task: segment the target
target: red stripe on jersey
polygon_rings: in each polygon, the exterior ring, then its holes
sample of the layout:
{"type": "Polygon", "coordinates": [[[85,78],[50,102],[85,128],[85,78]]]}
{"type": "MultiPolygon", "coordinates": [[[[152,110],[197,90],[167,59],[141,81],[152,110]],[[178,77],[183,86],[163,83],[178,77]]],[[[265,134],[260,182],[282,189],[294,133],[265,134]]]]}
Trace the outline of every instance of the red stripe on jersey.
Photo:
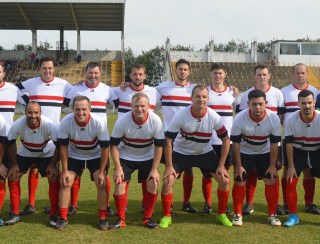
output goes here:
{"type": "Polygon", "coordinates": [[[216,130],[217,135],[220,135],[226,132],[226,129],[223,125],[220,129],[216,130]]]}
{"type": "Polygon", "coordinates": [[[120,101],[119,104],[119,106],[131,107],[131,103],[123,102],[120,101]]]}
{"type": "Polygon", "coordinates": [[[14,101],[0,101],[0,105],[10,105],[15,106],[16,104],[16,102],[14,101]]]}
{"type": "Polygon", "coordinates": [[[52,100],[63,101],[64,99],[64,97],[58,96],[41,95],[32,95],[34,96],[30,96],[30,100],[52,100]]]}
{"type": "Polygon", "coordinates": [[[162,99],[173,100],[190,101],[191,101],[191,97],[177,96],[162,96],[162,99]]]}
{"type": "Polygon", "coordinates": [[[195,131],[197,132],[190,132],[192,133],[184,132],[185,133],[188,135],[192,136],[207,137],[211,137],[212,135],[212,133],[199,132],[195,131]]]}
{"type": "Polygon", "coordinates": [[[242,135],[245,137],[249,139],[256,140],[265,140],[269,137],[267,136],[254,136],[242,135]]]}
{"type": "Polygon", "coordinates": [[[154,110],[155,109],[155,105],[151,105],[151,103],[149,108],[154,110]]]}
{"type": "Polygon", "coordinates": [[[228,110],[232,110],[232,106],[222,105],[209,105],[208,107],[212,108],[213,109],[219,109],[228,110]]]}
{"type": "Polygon", "coordinates": [[[28,147],[41,148],[47,144],[50,140],[47,140],[42,143],[33,143],[25,142],[25,141],[21,139],[21,141],[24,145],[28,147]]]}
{"type": "Polygon", "coordinates": [[[79,141],[72,139],[70,139],[71,142],[78,145],[95,145],[98,139],[97,138],[92,141],[79,141]]]}
{"type": "Polygon", "coordinates": [[[286,105],[284,106],[298,106],[298,102],[288,102],[284,104],[286,105]]]}
{"type": "Polygon", "coordinates": [[[267,109],[268,109],[275,112],[276,110],[277,112],[277,107],[267,107],[267,109]]]}
{"type": "Polygon", "coordinates": [[[146,143],[154,141],[153,140],[153,138],[145,139],[134,138],[130,138],[124,137],[123,139],[129,142],[145,143],[146,143]]]}
{"type": "Polygon", "coordinates": [[[294,137],[294,140],[299,141],[315,142],[316,142],[320,141],[320,138],[318,137],[294,137]]]}
{"type": "Polygon", "coordinates": [[[96,106],[105,106],[108,104],[106,102],[92,101],[91,100],[91,105],[96,106]]]}

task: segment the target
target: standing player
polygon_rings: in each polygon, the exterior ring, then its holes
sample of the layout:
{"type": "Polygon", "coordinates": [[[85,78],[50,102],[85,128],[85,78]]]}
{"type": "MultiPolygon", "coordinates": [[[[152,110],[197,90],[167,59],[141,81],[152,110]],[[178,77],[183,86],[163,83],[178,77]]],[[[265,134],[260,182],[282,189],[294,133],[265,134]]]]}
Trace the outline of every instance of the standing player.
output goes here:
{"type": "Polygon", "coordinates": [[[177,176],[187,168],[194,167],[199,167],[202,171],[203,175],[207,176],[212,175],[218,182],[218,188],[217,192],[218,198],[218,212],[217,221],[225,226],[232,226],[225,213],[229,194],[229,177],[224,165],[230,146],[230,141],[226,130],[219,115],[215,112],[207,107],[208,99],[208,91],[206,87],[197,84],[193,89],[192,94],[192,104],[176,114],[170,123],[165,133],[166,137],[165,154],[166,162],[165,173],[164,171],[162,193],[161,193],[164,216],[160,221],[159,227],[168,228],[172,223],[170,210],[173,198],[173,186],[177,176]],[[220,161],[216,156],[209,142],[212,135],[212,130],[216,130],[218,136],[222,141],[222,147],[220,161]]]}
{"type": "MultiPolygon", "coordinates": [[[[54,60],[49,57],[45,57],[40,59],[40,71],[40,77],[32,78],[21,83],[17,85],[19,89],[23,92],[28,94],[30,101],[37,101],[41,106],[43,116],[44,115],[53,121],[58,126],[60,122],[61,111],[62,105],[67,93],[72,86],[66,81],[56,77],[54,77],[54,60]]],[[[35,201],[36,191],[38,184],[38,172],[36,168],[32,167],[30,168],[28,182],[29,197],[28,204],[25,208],[20,214],[25,215],[30,214],[35,212],[35,201]]]]}
{"type": "Polygon", "coordinates": [[[90,113],[91,107],[90,100],[84,96],[76,96],[73,101],[73,113],[69,114],[62,119],[59,129],[58,139],[60,146],[60,154],[62,170],[60,180],[59,202],[60,212],[60,218],[55,227],[60,230],[64,229],[68,223],[68,206],[70,198],[70,189],[76,177],[88,166],[91,175],[91,179],[95,181],[97,192],[99,215],[98,227],[102,230],[108,229],[107,214],[107,200],[106,179],[106,172],[108,167],[109,147],[109,137],[108,130],[104,122],[96,115],[90,113]]]}
{"type": "Polygon", "coordinates": [[[320,168],[319,164],[320,150],[320,115],[315,109],[314,94],[309,90],[301,90],[298,95],[298,101],[300,110],[292,113],[286,121],[285,126],[285,133],[286,149],[288,165],[286,176],[287,178],[287,200],[290,213],[288,220],[283,225],[287,227],[290,227],[299,223],[299,219],[297,213],[297,194],[296,187],[298,180],[298,178],[303,170],[308,169],[310,170],[312,175],[320,177],[320,168]]]}
{"type": "MultiPolygon", "coordinates": [[[[5,148],[6,148],[7,140],[6,126],[6,122],[2,115],[0,113],[0,177],[1,183],[4,182],[4,186],[1,185],[0,212],[1,214],[3,203],[4,203],[5,193],[5,180],[7,176],[8,166],[9,168],[8,161],[6,160],[4,160],[5,148]]],[[[0,214],[0,226],[4,226],[4,224],[5,224],[0,214]]]]}
{"type": "Polygon", "coordinates": [[[276,214],[278,199],[278,194],[276,182],[277,172],[276,165],[278,150],[278,143],[281,139],[280,120],[276,114],[266,108],[266,94],[260,90],[253,90],[248,94],[249,108],[237,114],[234,120],[231,133],[231,137],[235,164],[234,174],[235,180],[232,194],[233,198],[234,210],[233,225],[238,226],[242,226],[242,205],[245,195],[246,181],[247,175],[254,167],[257,171],[258,178],[263,178],[265,184],[265,196],[267,201],[269,213],[268,222],[274,226],[280,226],[281,223],[276,214]]]}
{"type": "Polygon", "coordinates": [[[114,197],[119,218],[115,224],[110,225],[110,229],[122,228],[126,226],[125,221],[125,212],[127,200],[126,186],[126,182],[130,181],[131,175],[135,170],[138,170],[138,178],[139,182],[145,182],[146,186],[146,191],[144,197],[144,210],[143,225],[149,228],[158,228],[158,224],[154,223],[151,217],[157,200],[157,190],[159,185],[160,179],[158,171],[158,167],[160,163],[164,141],[164,134],[161,119],[154,113],[149,113],[149,99],[147,95],[143,93],[136,93],[132,98],[131,107],[132,105],[132,112],[129,112],[119,118],[114,127],[111,138],[111,154],[115,166],[114,175],[115,186],[114,197]]]}
{"type": "MultiPolygon", "coordinates": [[[[255,67],[254,71],[255,77],[255,86],[249,89],[243,93],[240,104],[239,109],[241,111],[248,108],[248,94],[253,90],[259,90],[263,91],[266,95],[267,103],[265,107],[273,112],[277,113],[281,121],[283,120],[284,108],[284,99],[282,94],[280,90],[274,87],[269,84],[269,80],[271,79],[271,74],[268,66],[259,64],[255,67]]],[[[257,182],[257,174],[256,170],[252,170],[254,171],[248,172],[246,184],[246,205],[244,206],[243,213],[245,215],[249,215],[254,212],[253,206],[254,196],[256,188],[257,182]]],[[[282,167],[281,162],[281,149],[279,144],[277,168],[279,171],[282,167]]],[[[281,206],[277,206],[277,215],[284,215],[285,213],[281,206]]],[[[279,179],[277,177],[277,183],[279,187],[279,179]]]]}
{"type": "Polygon", "coordinates": [[[8,134],[8,151],[11,164],[8,174],[10,194],[10,199],[12,211],[12,218],[6,222],[6,225],[13,225],[20,221],[19,213],[20,195],[20,180],[22,175],[26,173],[33,163],[36,165],[40,172],[41,176],[48,176],[50,206],[51,204],[50,220],[49,225],[55,227],[57,219],[56,215],[58,210],[59,172],[57,165],[59,158],[59,148],[56,148],[54,144],[57,140],[58,128],[51,120],[41,114],[41,107],[37,102],[31,101],[26,107],[24,116],[20,117],[11,127],[8,134]],[[16,141],[20,136],[20,145],[18,151],[17,150],[16,141]]]}
{"type": "MultiPolygon", "coordinates": [[[[90,100],[92,108],[91,109],[91,113],[97,115],[105,122],[105,126],[107,126],[107,111],[106,109],[108,102],[112,104],[116,107],[118,107],[118,98],[114,91],[110,87],[105,84],[101,82],[101,74],[100,70],[99,63],[95,62],[89,62],[86,67],[86,81],[81,83],[71,88],[66,97],[64,104],[71,107],[74,97],[81,95],[88,97],[90,100]]],[[[80,187],[80,181],[81,173],[75,180],[71,192],[71,205],[69,208],[69,214],[75,212],[77,208],[78,204],[78,198],[80,187]]],[[[109,175],[107,177],[107,184],[106,184],[108,195],[108,216],[111,217],[115,215],[113,211],[110,206],[110,188],[111,188],[109,175]]]]}
{"type": "MultiPolygon", "coordinates": [[[[284,97],[285,107],[284,125],[286,124],[289,115],[294,112],[299,110],[298,101],[298,93],[302,90],[309,90],[313,92],[315,99],[318,94],[318,90],[314,87],[308,84],[307,80],[308,78],[308,70],[306,64],[299,63],[293,66],[292,73],[293,83],[281,89],[284,97]]],[[[305,208],[306,212],[316,214],[320,214],[320,210],[313,202],[314,198],[315,188],[315,179],[310,173],[310,169],[307,168],[303,170],[304,177],[303,181],[303,185],[305,193],[304,197],[305,203],[305,208]]],[[[286,170],[288,162],[287,161],[285,149],[286,149],[285,144],[283,144],[284,168],[283,174],[281,179],[283,195],[284,203],[284,209],[288,212],[287,208],[286,193],[286,170]]]]}

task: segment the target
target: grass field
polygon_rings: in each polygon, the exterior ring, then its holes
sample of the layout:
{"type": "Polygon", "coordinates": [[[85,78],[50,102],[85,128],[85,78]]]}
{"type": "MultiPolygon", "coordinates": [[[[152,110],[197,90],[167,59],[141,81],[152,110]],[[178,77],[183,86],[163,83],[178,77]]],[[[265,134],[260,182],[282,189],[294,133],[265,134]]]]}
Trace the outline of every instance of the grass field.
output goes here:
{"type": "MultiPolygon", "coordinates": [[[[255,211],[253,215],[244,217],[244,227],[224,227],[215,223],[215,213],[208,216],[197,214],[188,214],[181,211],[182,193],[182,180],[178,180],[174,189],[174,200],[173,223],[169,229],[148,230],[142,226],[141,201],[141,186],[137,182],[137,174],[133,175],[129,190],[129,203],[127,215],[127,227],[116,231],[98,231],[97,226],[97,215],[96,190],[93,182],[90,181],[88,171],[84,172],[82,179],[79,200],[79,208],[77,214],[69,218],[69,224],[65,230],[58,231],[48,227],[48,215],[43,214],[43,208],[49,206],[48,195],[48,190],[46,178],[40,180],[36,201],[36,214],[22,217],[22,222],[12,226],[0,228],[0,243],[107,243],[224,243],[320,243],[320,216],[304,213],[303,192],[300,181],[299,185],[299,210],[300,224],[292,228],[272,227],[267,224],[267,208],[265,199],[263,182],[259,180],[254,207],[255,211]]],[[[191,198],[192,204],[200,210],[203,206],[203,199],[201,189],[201,175],[199,170],[195,169],[194,187],[191,198]]],[[[27,174],[21,180],[22,192],[20,209],[27,203],[27,174]]],[[[7,213],[9,208],[9,192],[7,189],[6,201],[1,215],[6,221],[9,217],[7,213]]],[[[161,200],[159,194],[154,216],[155,221],[159,221],[161,217],[161,200]]],[[[214,183],[213,200],[213,207],[215,212],[217,207],[216,194],[216,183],[214,183]]],[[[115,115],[108,115],[108,123],[112,126],[115,120],[115,115]]],[[[319,191],[317,188],[315,199],[315,203],[320,204],[319,191]]],[[[115,222],[117,217],[109,218],[109,222],[115,222]]],[[[163,164],[158,171],[162,174],[164,169],[163,164]]],[[[232,207],[231,193],[229,199],[229,206],[232,207]]],[[[282,223],[288,218],[284,215],[281,219],[282,223]]],[[[111,206],[115,208],[112,197],[111,206]]],[[[318,179],[315,187],[319,186],[318,179]]],[[[112,169],[109,175],[113,174],[112,169]]]]}

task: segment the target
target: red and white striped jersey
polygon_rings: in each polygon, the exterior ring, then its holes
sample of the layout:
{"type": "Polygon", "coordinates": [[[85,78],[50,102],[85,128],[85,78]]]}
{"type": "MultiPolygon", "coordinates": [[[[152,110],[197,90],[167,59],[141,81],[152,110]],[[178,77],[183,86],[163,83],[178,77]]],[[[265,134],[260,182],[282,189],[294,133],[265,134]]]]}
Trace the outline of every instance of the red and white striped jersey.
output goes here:
{"type": "Polygon", "coordinates": [[[315,151],[320,149],[320,112],[314,111],[313,117],[311,121],[307,122],[303,120],[302,116],[300,111],[297,111],[290,114],[290,115],[286,121],[285,125],[285,141],[288,143],[293,143],[293,146],[302,150],[311,151],[315,151]]]}
{"type": "Polygon", "coordinates": [[[17,152],[20,156],[27,157],[37,157],[41,158],[54,156],[53,155],[55,148],[53,141],[57,143],[58,130],[58,126],[48,118],[42,114],[38,128],[31,128],[27,125],[26,120],[26,116],[24,115],[14,122],[8,133],[8,144],[12,145],[17,139],[20,135],[20,146],[17,152]]]}
{"type": "Polygon", "coordinates": [[[69,106],[71,107],[72,106],[74,97],[81,95],[88,97],[91,102],[91,113],[95,114],[102,118],[105,123],[107,124],[106,105],[107,107],[108,102],[112,104],[113,104],[113,101],[118,99],[117,95],[115,94],[114,90],[105,84],[100,82],[94,87],[89,86],[87,82],[83,82],[83,83],[73,86],[67,94],[66,98],[69,102],[69,106]]]}
{"type": "Polygon", "coordinates": [[[211,144],[209,143],[212,136],[212,132],[215,130],[219,138],[227,137],[227,131],[224,126],[221,118],[216,112],[211,109],[207,108],[206,113],[200,118],[194,116],[191,111],[192,105],[180,110],[177,114],[175,114],[172,120],[169,125],[168,129],[165,133],[166,136],[174,140],[173,146],[173,150],[179,153],[186,155],[197,155],[204,154],[212,150],[211,144]]]}
{"type": "Polygon", "coordinates": [[[72,112],[64,117],[61,121],[59,129],[58,138],[59,144],[68,145],[68,149],[69,157],[76,159],[83,160],[88,160],[97,158],[101,157],[101,147],[108,147],[109,145],[110,137],[109,139],[108,129],[105,124],[105,123],[101,118],[94,114],[90,114],[90,118],[85,126],[79,126],[76,121],[72,112]]]}
{"type": "Polygon", "coordinates": [[[285,124],[288,117],[291,113],[296,111],[300,109],[298,105],[298,95],[301,90],[309,90],[313,92],[314,94],[315,102],[318,94],[318,90],[314,87],[313,86],[308,84],[306,88],[304,89],[300,89],[293,84],[291,84],[281,89],[282,94],[283,92],[285,111],[283,124],[285,124]]]}
{"type": "Polygon", "coordinates": [[[160,94],[161,105],[162,109],[162,117],[164,122],[164,126],[165,130],[167,129],[170,122],[173,117],[173,115],[177,113],[179,110],[188,106],[192,103],[191,101],[191,97],[192,91],[195,85],[196,84],[191,84],[189,83],[185,86],[181,86],[174,82],[169,81],[165,81],[157,86],[156,89],[160,94]]]}
{"type": "Polygon", "coordinates": [[[66,81],[60,78],[54,77],[52,81],[46,82],[41,79],[41,77],[37,77],[25,81],[20,84],[18,84],[18,88],[23,92],[28,93],[30,101],[34,101],[38,102],[41,106],[42,114],[49,118],[55,123],[59,126],[62,105],[68,91],[71,89],[72,85],[66,81]]]}
{"type": "Polygon", "coordinates": [[[116,122],[111,136],[111,145],[119,145],[119,150],[120,158],[133,161],[144,161],[148,160],[153,159],[154,155],[154,145],[159,146],[163,146],[164,142],[164,133],[162,124],[161,120],[157,114],[153,113],[148,113],[146,120],[142,123],[138,123],[134,120],[132,112],[129,112],[120,117],[116,122]]]}
{"type": "Polygon", "coordinates": [[[124,92],[120,87],[118,87],[114,88],[114,90],[119,99],[118,116],[119,117],[126,113],[127,112],[131,111],[131,100],[134,94],[140,92],[146,94],[149,98],[150,109],[148,110],[153,112],[157,104],[161,103],[160,102],[160,96],[156,89],[147,85],[143,85],[143,88],[140,90],[136,90],[131,87],[133,86],[130,86],[126,87],[124,92]]]}
{"type": "Polygon", "coordinates": [[[233,124],[231,132],[231,140],[235,143],[240,143],[240,152],[246,154],[254,155],[268,153],[270,152],[270,143],[277,143],[281,141],[281,129],[280,120],[277,114],[267,109],[265,110],[263,118],[259,121],[255,121],[250,115],[250,109],[245,109],[236,115],[234,118],[233,124]]]}
{"type": "MultiPolygon", "coordinates": [[[[237,99],[233,97],[233,90],[226,86],[224,91],[218,91],[214,89],[210,86],[208,86],[209,94],[209,99],[208,104],[207,106],[212,109],[220,115],[223,123],[230,136],[230,134],[233,121],[233,111],[234,111],[237,104],[237,99]]],[[[213,131],[213,134],[210,142],[211,142],[212,145],[222,145],[222,141],[221,140],[217,135],[215,131],[213,131]]]]}

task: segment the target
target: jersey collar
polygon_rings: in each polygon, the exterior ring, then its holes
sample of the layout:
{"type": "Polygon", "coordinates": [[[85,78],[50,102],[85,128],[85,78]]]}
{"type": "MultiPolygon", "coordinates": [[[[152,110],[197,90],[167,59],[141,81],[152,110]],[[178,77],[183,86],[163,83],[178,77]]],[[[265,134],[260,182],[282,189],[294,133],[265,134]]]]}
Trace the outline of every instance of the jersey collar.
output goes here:
{"type": "Polygon", "coordinates": [[[90,85],[88,81],[86,79],[85,84],[87,87],[92,89],[97,87],[98,86],[100,82],[96,82],[98,83],[95,85],[90,85]]]}
{"type": "Polygon", "coordinates": [[[41,81],[45,83],[49,83],[53,81],[55,77],[53,76],[51,80],[49,81],[47,81],[43,80],[41,76],[40,77],[41,81]]]}
{"type": "Polygon", "coordinates": [[[143,84],[142,83],[142,88],[140,89],[133,88],[135,87],[131,84],[130,83],[130,87],[133,91],[137,91],[138,92],[143,90],[145,85],[143,84]]]}
{"type": "Polygon", "coordinates": [[[89,124],[91,117],[90,112],[88,118],[88,120],[84,123],[86,124],[79,124],[75,118],[74,119],[76,123],[79,127],[85,127],[89,124]]]}
{"type": "Polygon", "coordinates": [[[138,125],[142,125],[145,124],[148,119],[149,115],[149,113],[147,113],[146,119],[144,121],[140,122],[136,121],[134,117],[133,112],[131,112],[132,119],[134,123],[138,125]]]}
{"type": "Polygon", "coordinates": [[[266,110],[265,110],[261,119],[256,119],[252,117],[250,109],[248,109],[249,117],[250,115],[251,120],[255,122],[255,123],[259,123],[259,122],[263,121],[266,115],[266,110]]]}
{"type": "Polygon", "coordinates": [[[309,84],[307,83],[306,87],[302,88],[300,88],[296,86],[292,83],[292,84],[295,89],[302,90],[307,90],[309,88],[309,84]]]}
{"type": "Polygon", "coordinates": [[[300,118],[303,122],[308,124],[312,122],[314,119],[316,115],[316,111],[313,111],[313,114],[311,120],[309,121],[304,120],[302,115],[300,110],[299,113],[300,118]]]}

